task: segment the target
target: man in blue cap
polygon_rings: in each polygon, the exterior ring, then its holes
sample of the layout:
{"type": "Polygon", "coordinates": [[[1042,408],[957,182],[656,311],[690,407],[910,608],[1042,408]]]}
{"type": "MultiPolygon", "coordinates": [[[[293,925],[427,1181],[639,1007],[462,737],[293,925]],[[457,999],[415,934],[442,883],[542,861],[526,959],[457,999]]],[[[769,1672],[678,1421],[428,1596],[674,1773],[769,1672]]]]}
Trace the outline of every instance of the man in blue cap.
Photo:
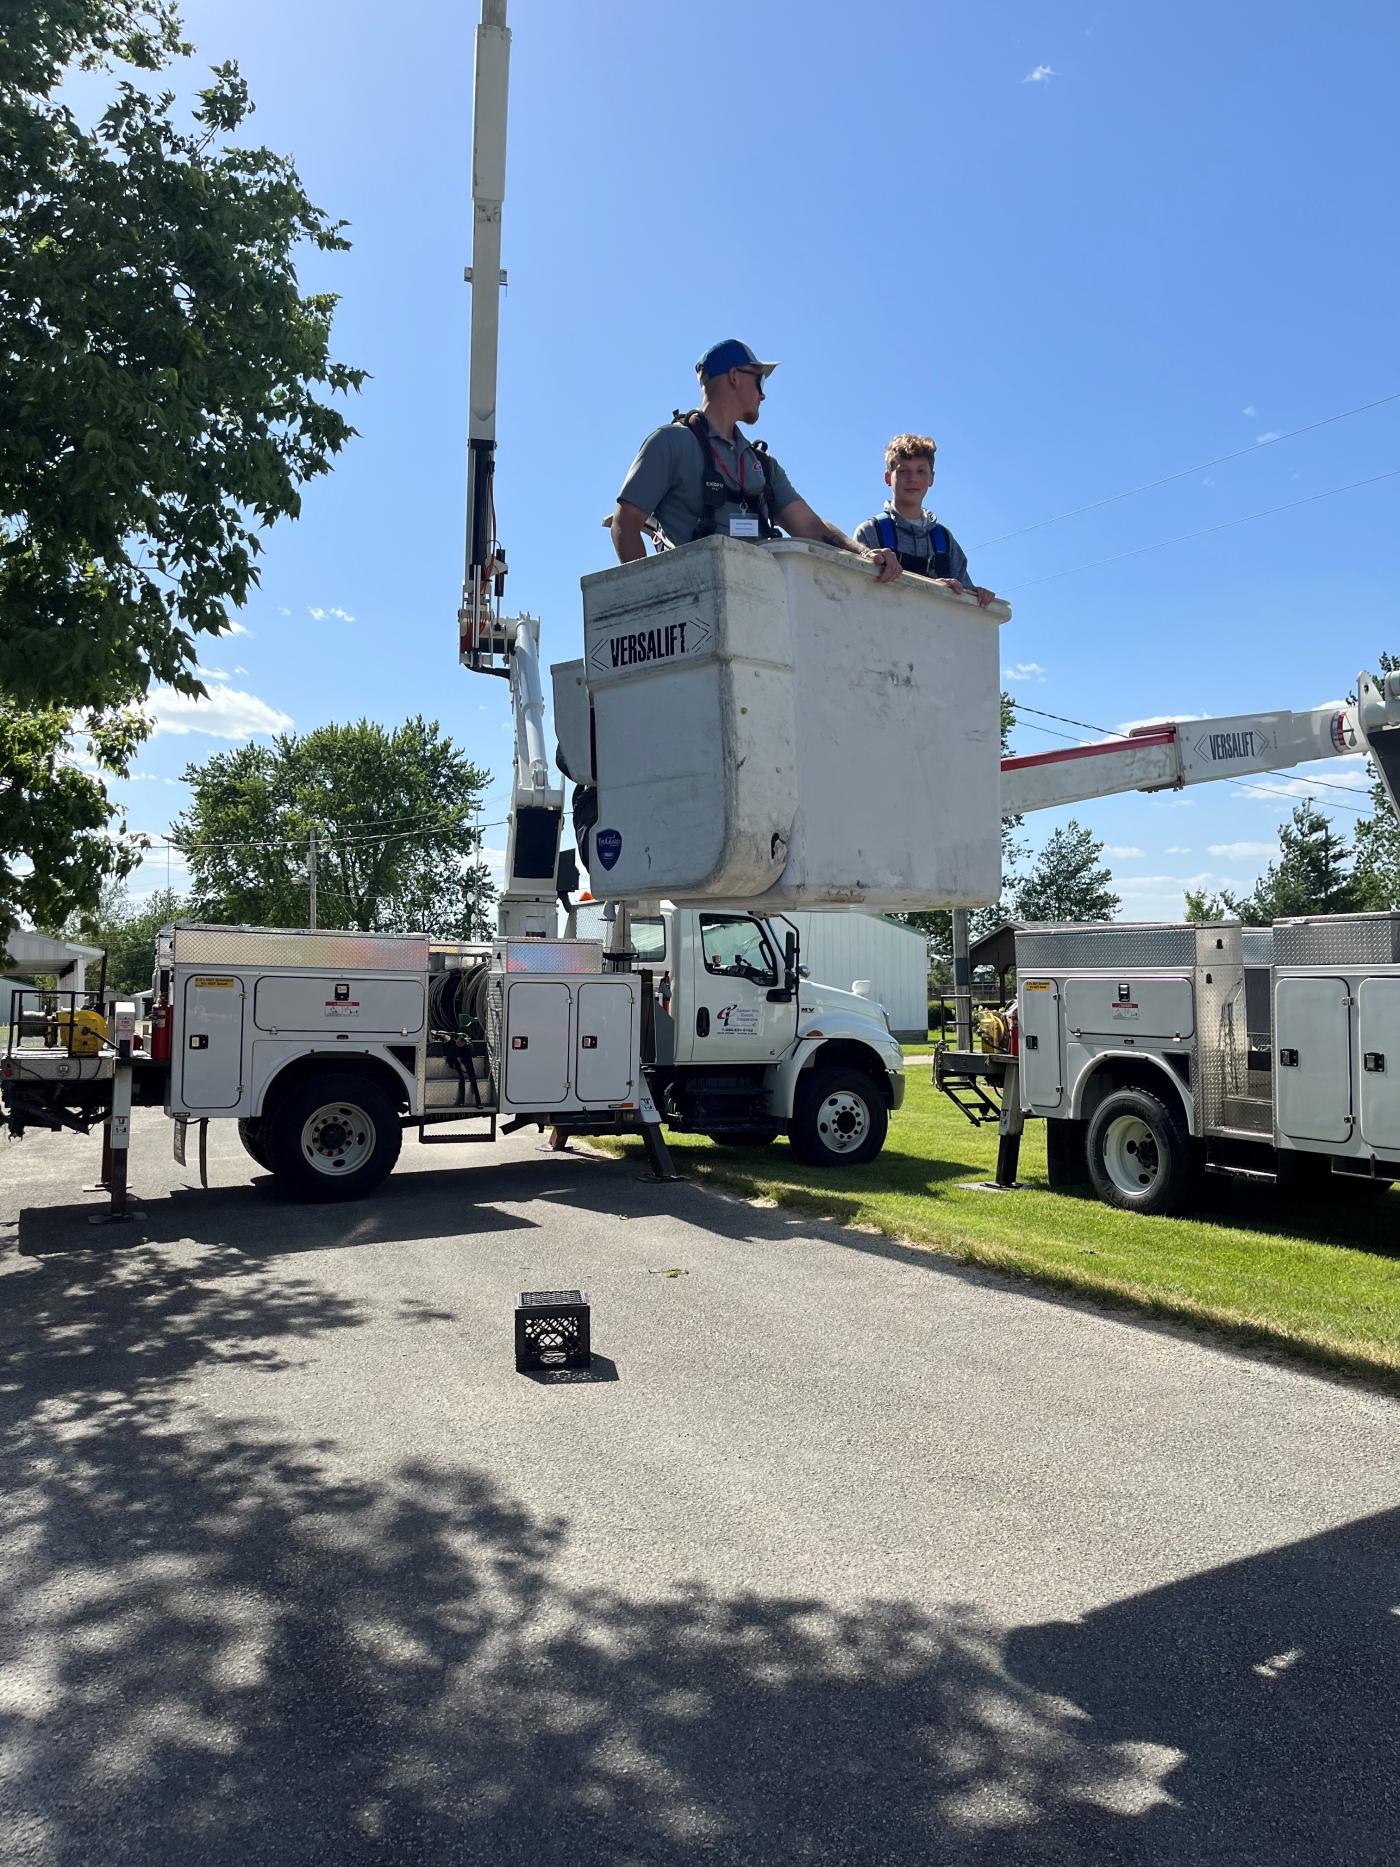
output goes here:
{"type": "Polygon", "coordinates": [[[865,558],[879,566],[878,582],[893,582],[902,572],[896,552],[858,544],[816,513],[794,490],[785,472],[762,443],[752,444],[738,424],[757,422],[765,395],[764,382],[778,365],[760,360],[749,346],[733,338],[711,347],[695,366],[701,385],[701,407],[684,414],[677,410],[672,422],[649,434],[631,465],[609,526],[619,561],[630,562],[645,556],[644,532],[658,530],[673,547],[716,534],[757,540],[777,535],[778,528],[794,537],[821,542],[865,558]]]}

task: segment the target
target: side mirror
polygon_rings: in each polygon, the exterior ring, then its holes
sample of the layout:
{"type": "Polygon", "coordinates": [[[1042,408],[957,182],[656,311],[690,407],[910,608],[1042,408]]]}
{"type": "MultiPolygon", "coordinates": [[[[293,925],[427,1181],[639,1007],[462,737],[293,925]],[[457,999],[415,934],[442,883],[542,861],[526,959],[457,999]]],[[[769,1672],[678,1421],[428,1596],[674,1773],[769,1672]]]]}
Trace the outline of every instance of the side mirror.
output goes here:
{"type": "Polygon", "coordinates": [[[811,976],[811,969],[805,964],[800,963],[797,968],[797,972],[800,979],[809,979],[811,976]]]}

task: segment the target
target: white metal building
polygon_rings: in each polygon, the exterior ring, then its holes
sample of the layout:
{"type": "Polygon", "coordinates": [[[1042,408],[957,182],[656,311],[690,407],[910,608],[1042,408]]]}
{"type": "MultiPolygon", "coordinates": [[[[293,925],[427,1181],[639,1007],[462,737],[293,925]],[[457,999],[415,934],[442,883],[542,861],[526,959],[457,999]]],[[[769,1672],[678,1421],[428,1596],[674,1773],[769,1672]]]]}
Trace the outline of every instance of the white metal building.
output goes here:
{"type": "Polygon", "coordinates": [[[895,1034],[906,1041],[924,1041],[927,1035],[928,963],[925,936],[919,931],[876,913],[855,909],[791,912],[787,916],[798,928],[803,962],[817,982],[848,990],[856,980],[870,980],[870,997],[885,1007],[895,1034]]]}

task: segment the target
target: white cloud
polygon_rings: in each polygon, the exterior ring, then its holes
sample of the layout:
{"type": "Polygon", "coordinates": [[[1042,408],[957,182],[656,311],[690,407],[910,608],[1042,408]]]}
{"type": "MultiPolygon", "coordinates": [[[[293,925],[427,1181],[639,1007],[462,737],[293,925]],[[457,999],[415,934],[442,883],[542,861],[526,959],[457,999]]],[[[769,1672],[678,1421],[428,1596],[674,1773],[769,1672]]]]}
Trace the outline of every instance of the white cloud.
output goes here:
{"type": "Polygon", "coordinates": [[[478,851],[480,859],[486,866],[492,880],[498,889],[504,888],[505,881],[506,849],[484,846],[478,851]]]}
{"type": "Polygon", "coordinates": [[[279,606],[278,613],[284,617],[290,617],[292,611],[288,608],[279,606]]]}
{"type": "Polygon", "coordinates": [[[1047,677],[1044,667],[1033,661],[1017,663],[1003,669],[1003,678],[1009,681],[1043,683],[1047,677]]]}
{"type": "Polygon", "coordinates": [[[145,772],[134,772],[129,774],[127,781],[132,783],[143,782],[153,782],[176,787],[181,781],[171,777],[145,772]]]}
{"type": "Polygon", "coordinates": [[[225,633],[234,636],[249,637],[252,632],[243,624],[236,620],[231,620],[225,633]]]}
{"type": "Polygon", "coordinates": [[[336,607],[331,607],[330,614],[334,617],[345,622],[351,622],[355,621],[355,617],[342,608],[336,607]]]}
{"type": "Polygon", "coordinates": [[[197,700],[166,688],[158,688],[149,696],[148,707],[155,718],[155,731],[182,735],[196,733],[232,740],[240,740],[287,731],[293,724],[292,718],[252,694],[220,684],[207,700],[197,700]]]}
{"type": "Polygon", "coordinates": [[[325,619],[327,612],[325,608],[317,607],[309,607],[308,612],[314,620],[321,621],[325,619]]]}
{"type": "Polygon", "coordinates": [[[1234,860],[1269,857],[1278,853],[1278,846],[1277,842],[1250,841],[1246,840],[1226,843],[1212,843],[1208,845],[1208,853],[1214,856],[1221,856],[1234,860]]]}
{"type": "Polygon", "coordinates": [[[1123,860],[1144,858],[1145,853],[1141,848],[1134,846],[1105,845],[1104,853],[1111,858],[1123,860]]]}
{"type": "Polygon", "coordinates": [[[1279,439],[1281,435],[1276,431],[1267,431],[1256,436],[1256,445],[1261,445],[1271,443],[1279,439]]]}
{"type": "Polygon", "coordinates": [[[1203,488],[1214,488],[1218,482],[1208,477],[1202,479],[1200,483],[1203,488]]]}
{"type": "Polygon", "coordinates": [[[1169,846],[1164,850],[1164,854],[1169,855],[1187,854],[1191,853],[1191,846],[1169,846]]]}
{"type": "Polygon", "coordinates": [[[348,623],[353,622],[357,619],[342,607],[330,607],[309,607],[308,612],[314,621],[322,621],[329,617],[348,623]]]}
{"type": "Polygon", "coordinates": [[[1257,418],[1257,409],[1253,403],[1245,406],[1241,412],[1244,417],[1252,419],[1257,418]]]}
{"type": "Polygon", "coordinates": [[[247,668],[237,664],[232,671],[235,676],[243,675],[246,676],[248,672],[247,668]]]}
{"type": "Polygon", "coordinates": [[[1047,64],[1039,64],[1021,81],[1025,83],[1040,83],[1059,75],[1047,64]]]}

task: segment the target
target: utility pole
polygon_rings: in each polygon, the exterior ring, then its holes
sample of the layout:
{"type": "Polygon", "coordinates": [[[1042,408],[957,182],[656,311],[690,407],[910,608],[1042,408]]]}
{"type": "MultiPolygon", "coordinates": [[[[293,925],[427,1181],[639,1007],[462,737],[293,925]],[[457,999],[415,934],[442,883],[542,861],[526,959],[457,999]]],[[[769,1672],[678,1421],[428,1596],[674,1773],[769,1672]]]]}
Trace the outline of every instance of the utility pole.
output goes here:
{"type": "Polygon", "coordinates": [[[313,826],[309,833],[308,858],[309,904],[309,930],[317,930],[317,836],[316,831],[313,826]]]}

